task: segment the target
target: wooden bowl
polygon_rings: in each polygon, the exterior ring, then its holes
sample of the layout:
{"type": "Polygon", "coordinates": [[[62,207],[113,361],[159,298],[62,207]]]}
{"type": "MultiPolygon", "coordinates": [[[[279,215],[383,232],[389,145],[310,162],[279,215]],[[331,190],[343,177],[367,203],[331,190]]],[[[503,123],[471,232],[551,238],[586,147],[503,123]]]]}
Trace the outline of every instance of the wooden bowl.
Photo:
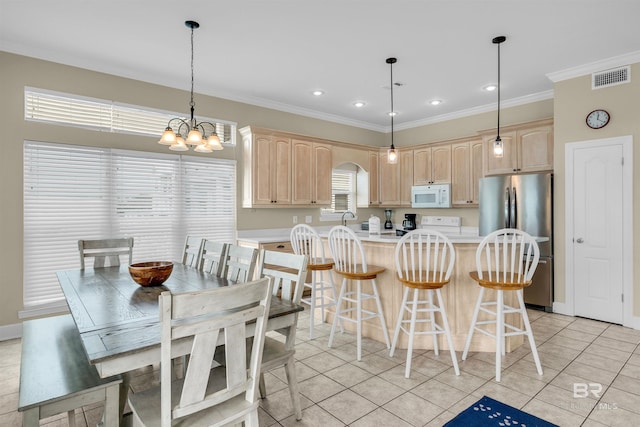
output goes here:
{"type": "Polygon", "coordinates": [[[155,261],[153,262],[146,262],[136,263],[129,265],[129,271],[132,278],[136,283],[142,286],[155,286],[160,285],[166,281],[172,273],[174,263],[165,261],[155,261]]]}

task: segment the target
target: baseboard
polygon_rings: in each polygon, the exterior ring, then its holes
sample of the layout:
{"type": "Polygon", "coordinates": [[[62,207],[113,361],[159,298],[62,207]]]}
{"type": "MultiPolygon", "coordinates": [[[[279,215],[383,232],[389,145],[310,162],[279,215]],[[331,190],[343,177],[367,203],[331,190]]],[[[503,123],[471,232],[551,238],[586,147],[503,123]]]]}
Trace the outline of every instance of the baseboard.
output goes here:
{"type": "Polygon", "coordinates": [[[8,340],[10,339],[21,338],[22,334],[22,323],[19,323],[10,325],[0,326],[0,341],[8,340]]]}
{"type": "Polygon", "coordinates": [[[570,307],[565,303],[557,302],[553,302],[553,312],[556,313],[570,316],[574,316],[574,313],[572,307],[570,307]]]}

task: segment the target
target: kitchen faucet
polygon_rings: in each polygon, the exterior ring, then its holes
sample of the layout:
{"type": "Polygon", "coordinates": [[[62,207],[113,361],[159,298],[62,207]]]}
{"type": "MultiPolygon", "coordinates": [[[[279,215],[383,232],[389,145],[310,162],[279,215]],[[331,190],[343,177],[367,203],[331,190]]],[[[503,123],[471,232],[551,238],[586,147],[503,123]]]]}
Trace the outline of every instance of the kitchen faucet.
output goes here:
{"type": "Polygon", "coordinates": [[[343,226],[345,226],[347,225],[347,221],[345,217],[345,215],[350,214],[353,219],[355,219],[355,215],[350,211],[345,211],[342,215],[342,222],[343,226]]]}

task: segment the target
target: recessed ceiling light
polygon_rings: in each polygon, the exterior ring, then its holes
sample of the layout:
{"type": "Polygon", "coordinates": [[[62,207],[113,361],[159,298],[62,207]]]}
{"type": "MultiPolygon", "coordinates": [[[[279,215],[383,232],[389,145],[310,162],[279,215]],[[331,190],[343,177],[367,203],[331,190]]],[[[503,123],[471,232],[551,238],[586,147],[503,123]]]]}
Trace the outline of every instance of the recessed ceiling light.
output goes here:
{"type": "Polygon", "coordinates": [[[393,117],[397,115],[399,113],[395,112],[390,112],[386,114],[390,115],[389,116],[393,117]]]}
{"type": "Polygon", "coordinates": [[[444,101],[438,99],[434,99],[434,100],[429,101],[429,104],[433,106],[441,105],[440,104],[444,101]]]}
{"type": "Polygon", "coordinates": [[[482,89],[486,91],[493,91],[497,89],[497,86],[495,84],[491,84],[483,87],[482,89]]]}
{"type": "Polygon", "coordinates": [[[320,96],[324,94],[324,91],[320,90],[315,90],[312,92],[314,96],[320,96]]]}
{"type": "Polygon", "coordinates": [[[366,105],[367,104],[363,101],[355,101],[353,105],[358,108],[360,108],[366,105]]]}

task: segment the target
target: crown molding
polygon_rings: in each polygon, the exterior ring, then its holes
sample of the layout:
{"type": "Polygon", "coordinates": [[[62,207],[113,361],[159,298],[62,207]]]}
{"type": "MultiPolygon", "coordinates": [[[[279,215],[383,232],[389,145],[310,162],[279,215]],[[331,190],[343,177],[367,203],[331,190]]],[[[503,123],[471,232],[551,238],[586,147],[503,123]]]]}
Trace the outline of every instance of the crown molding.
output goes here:
{"type": "Polygon", "coordinates": [[[640,62],[640,51],[635,51],[626,54],[601,60],[575,67],[546,74],[546,77],[555,83],[561,81],[579,77],[593,73],[603,71],[609,69],[640,62]]]}
{"type": "MultiPolygon", "coordinates": [[[[393,126],[397,130],[405,130],[446,121],[470,116],[497,110],[497,104],[493,103],[472,108],[436,116],[417,121],[409,122],[393,126]]],[[[550,90],[533,94],[501,101],[501,109],[523,105],[553,98],[554,94],[554,90],[550,90]]],[[[390,127],[386,128],[385,133],[390,132],[390,127]]]]}

